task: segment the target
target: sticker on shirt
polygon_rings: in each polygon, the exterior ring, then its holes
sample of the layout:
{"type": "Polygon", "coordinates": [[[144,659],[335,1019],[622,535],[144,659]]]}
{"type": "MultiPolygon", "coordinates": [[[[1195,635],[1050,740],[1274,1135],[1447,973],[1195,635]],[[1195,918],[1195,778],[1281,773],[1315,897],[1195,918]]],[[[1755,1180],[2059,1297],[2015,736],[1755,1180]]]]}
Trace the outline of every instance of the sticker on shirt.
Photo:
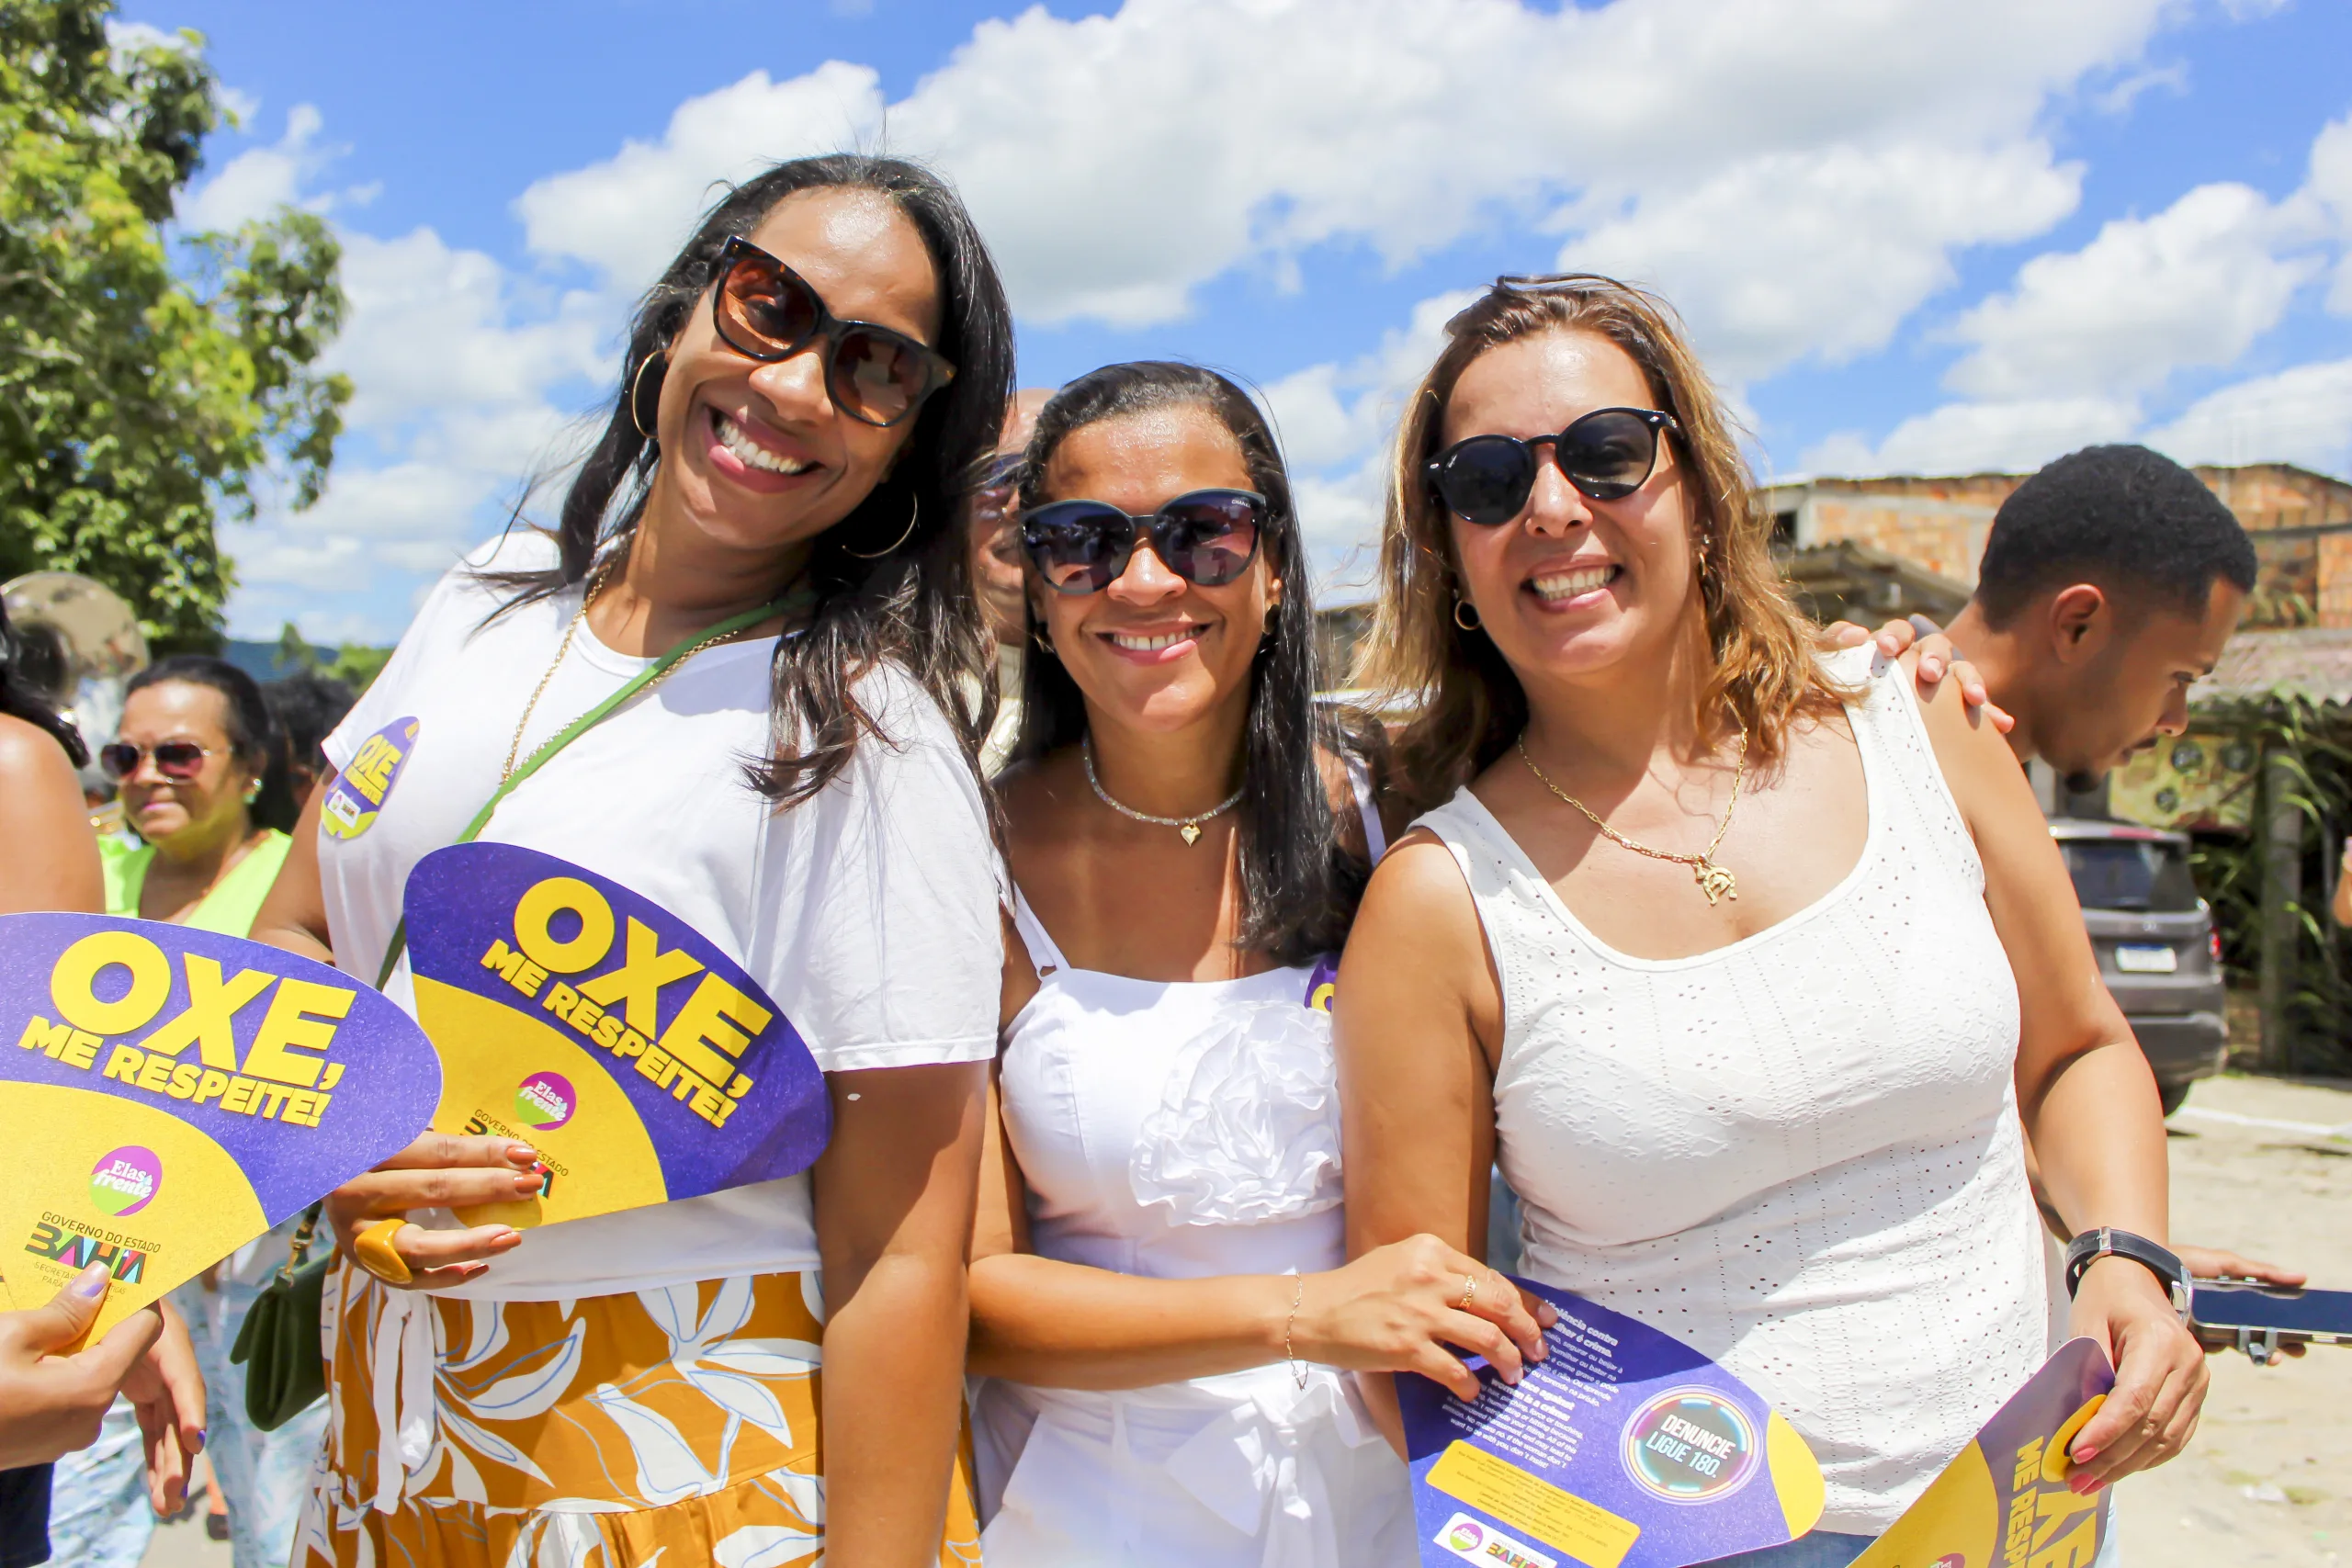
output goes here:
{"type": "Polygon", "coordinates": [[[1327,1014],[1332,1011],[1336,997],[1337,954],[1324,954],[1312,967],[1303,1004],[1313,1010],[1327,1014]]]}
{"type": "Polygon", "coordinates": [[[0,917],[0,1145],[8,1150],[10,1179],[0,1187],[0,1270],[16,1308],[36,1308],[92,1262],[107,1264],[113,1280],[92,1332],[95,1337],[406,1145],[426,1127],[439,1096],[439,1067],[430,1043],[400,1008],[330,967],[258,943],[174,924],[46,912],[0,917]]]}
{"type": "Polygon", "coordinates": [[[831,1137],[831,1105],[822,1074],[804,1039],[754,979],[686,921],[630,888],[566,861],[516,845],[473,843],[442,848],[419,862],[407,882],[404,908],[418,1018],[442,1059],[442,1095],[433,1125],[443,1132],[512,1136],[536,1148],[545,1168],[540,1192],[524,1201],[459,1211],[467,1224],[544,1224],[653,1204],[796,1174],[812,1165],[831,1137]]]}
{"type": "Polygon", "coordinates": [[[372,827],[413,750],[421,724],[414,716],[400,717],[369,735],[360,743],[348,767],[336,775],[321,803],[321,826],[329,836],[341,840],[355,840],[372,827]]]}
{"type": "Polygon", "coordinates": [[[2114,1372],[2103,1348],[2096,1340],[2069,1340],[2010,1398],[1896,1522],[1858,1559],[1854,1568],[1987,1568],[2002,1563],[2088,1564],[2095,1561],[2110,1529],[2111,1488],[2079,1496],[2071,1489],[2069,1447],[2114,1386],[2114,1372]]]}
{"type": "Polygon", "coordinates": [[[1434,1382],[1398,1378],[1423,1564],[1446,1568],[1460,1560],[1512,1564],[1575,1563],[1593,1568],[1664,1568],[1783,1544],[1813,1529],[1826,1503],[1822,1473],[1803,1439],[1756,1392],[1689,1345],[1566,1292],[1520,1280],[1559,1308],[1544,1362],[1531,1365],[1516,1389],[1503,1383],[1483,1359],[1468,1362],[1482,1382],[1478,1399],[1465,1404],[1434,1382]]]}

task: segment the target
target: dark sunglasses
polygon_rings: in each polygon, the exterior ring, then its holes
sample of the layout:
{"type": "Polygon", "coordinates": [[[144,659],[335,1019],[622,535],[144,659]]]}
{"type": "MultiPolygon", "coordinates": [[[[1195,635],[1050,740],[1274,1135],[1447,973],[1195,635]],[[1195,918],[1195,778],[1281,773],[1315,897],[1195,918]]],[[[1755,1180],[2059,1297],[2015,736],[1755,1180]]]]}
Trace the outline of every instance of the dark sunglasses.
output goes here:
{"type": "Polygon", "coordinates": [[[123,780],[137,773],[143,758],[152,754],[157,772],[169,780],[184,781],[195,778],[201,772],[205,759],[215,751],[189,741],[164,741],[150,749],[130,742],[118,740],[101,748],[98,756],[103,770],[111,779],[123,780]]]}
{"type": "Polygon", "coordinates": [[[1029,559],[1047,585],[1062,594],[1082,594],[1102,591],[1125,572],[1139,540],[1148,538],[1153,553],[1175,575],[1199,587],[1215,587],[1232,582],[1245,571],[1256,555],[1267,502],[1259,493],[1229,489],[1204,489],[1179,495],[1148,517],[1136,517],[1100,501],[1078,499],[1052,502],[1022,514],[1023,542],[1029,559]]]}
{"type": "Polygon", "coordinates": [[[956,367],[933,349],[903,333],[880,325],[836,318],[812,287],[785,264],[741,238],[730,237],[719,255],[720,276],[712,297],[718,335],[737,353],[767,364],[786,360],[822,337],[827,388],[836,406],[863,423],[886,427],[904,420],[926,397],[953,379],[956,367]]]}
{"type": "Polygon", "coordinates": [[[1427,478],[1448,507],[1467,522],[1489,526],[1508,523],[1526,509],[1539,469],[1538,446],[1551,445],[1553,457],[1570,484],[1584,496],[1596,501],[1617,501],[1641,488],[1656,468],[1659,431],[1680,434],[1676,420],[1663,412],[1628,408],[1608,408],[1582,415],[1556,435],[1528,441],[1499,434],[1474,435],[1457,443],[1427,463],[1427,478]]]}

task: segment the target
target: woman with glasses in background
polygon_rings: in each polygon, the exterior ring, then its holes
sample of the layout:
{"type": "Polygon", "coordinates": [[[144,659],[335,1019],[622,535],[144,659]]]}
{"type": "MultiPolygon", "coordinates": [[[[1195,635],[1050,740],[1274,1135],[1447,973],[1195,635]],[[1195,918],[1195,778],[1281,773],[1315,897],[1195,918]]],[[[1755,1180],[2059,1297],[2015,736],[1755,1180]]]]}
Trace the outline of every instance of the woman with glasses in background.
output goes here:
{"type": "Polygon", "coordinates": [[[2193,1428],[2205,1382],[2202,1359],[2166,1297],[2165,1133],[2149,1069],[2098,976],[2065,871],[2008,747],[1950,690],[1925,699],[1870,647],[1823,656],[1780,581],[1726,411],[1662,303],[1609,278],[1504,279],[1449,323],[1445,347],[1408,405],[1392,479],[1371,671],[1385,690],[1420,699],[1398,742],[1402,773],[1426,813],[1376,873],[1350,941],[1339,986],[1350,1242],[1360,1252],[1424,1231],[1477,1251],[1496,1163],[1522,1201],[1523,1271],[1668,1331],[1747,1379],[1808,1440],[1826,1474],[1828,1506],[1814,1536],[1739,1562],[1842,1565],[1884,1530],[2045,1358],[2043,1268],[2020,1126],[2064,1213],[2141,1239],[2121,1257],[2077,1251],[2071,1325],[2115,1358],[2117,1389],[2071,1443],[2078,1493],[2170,1458],[2193,1428]]]}
{"type": "MultiPolygon", "coordinates": [[[[288,852],[291,808],[281,737],[257,682],[224,660],[180,654],[150,665],[129,681],[116,739],[99,749],[98,761],[118,787],[124,825],[137,839],[110,835],[100,840],[106,912],[245,938],[288,852]]],[[[141,1432],[129,1402],[117,1403],[94,1445],[61,1461],[55,1473],[51,1536],[60,1559],[104,1568],[136,1568],[153,1533],[156,1517],[142,1477],[141,1432]]],[[[220,1388],[208,1400],[209,1427],[234,1443],[254,1436],[220,1388]]],[[[208,1321],[200,1281],[192,1281],[173,1293],[174,1304],[201,1337],[208,1321]]],[[[322,1416],[312,1413],[275,1441],[304,1450],[304,1464],[322,1428],[322,1416]]],[[[253,1245],[280,1262],[289,1225],[253,1245]]],[[[283,1514],[273,1557],[282,1562],[291,1532],[291,1511],[283,1514]]],[[[245,1562],[269,1562],[273,1552],[246,1551],[245,1562]]]]}
{"type": "Polygon", "coordinates": [[[1317,655],[1305,551],[1272,433],[1244,391],[1191,365],[1144,363],[1107,367],[1064,387],[1042,411],[1022,475],[1030,632],[1020,739],[1001,787],[1016,911],[1003,971],[1002,1050],[971,1270],[975,1434],[990,1568],[1344,1568],[1417,1562],[1408,1481],[1360,1408],[1345,1369],[1411,1369],[1468,1390],[1457,1346],[1516,1371],[1539,1328],[1508,1281],[1460,1250],[1426,1236],[1344,1260],[1328,964],[1385,839],[1368,765],[1378,734],[1316,712],[1317,655]]]}
{"type": "Polygon", "coordinates": [[[839,1563],[891,1568],[973,1561],[976,1529],[957,1457],[967,1317],[965,1263],[1001,956],[999,878],[964,697],[987,669],[962,552],[961,502],[1000,429],[1011,382],[1012,326],[994,267],[959,200],[933,175],[898,160],[845,156],[786,163],[725,195],[641,302],[606,419],[548,534],[518,528],[444,579],[326,752],[346,779],[363,740],[394,735],[405,760],[323,836],[318,791],[263,921],[270,939],[413,994],[395,934],[407,873],[497,799],[480,838],[559,855],[658,903],[741,964],[775,1002],[828,1077],[831,1139],[804,1174],[529,1230],[458,1224],[448,1211],[537,1193],[537,1153],[517,1139],[434,1134],[330,1197],[327,1216],[348,1259],[326,1288],[333,1433],[296,1545],[302,1568],[381,1563],[839,1563]]]}

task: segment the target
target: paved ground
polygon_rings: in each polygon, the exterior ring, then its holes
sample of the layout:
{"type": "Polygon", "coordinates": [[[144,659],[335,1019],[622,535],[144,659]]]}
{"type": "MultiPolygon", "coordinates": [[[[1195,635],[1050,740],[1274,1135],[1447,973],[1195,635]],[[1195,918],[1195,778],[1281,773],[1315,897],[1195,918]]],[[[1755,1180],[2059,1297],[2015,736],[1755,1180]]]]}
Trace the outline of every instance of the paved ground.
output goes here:
{"type": "MultiPolygon", "coordinates": [[[[2352,1564],[2352,1347],[2314,1347],[2304,1359],[2260,1370],[2236,1352],[2212,1358],[2213,1382],[2199,1434],[2189,1451],[2166,1468],[2125,1481],[2117,1490],[2126,1568],[2352,1564]]],[[[2352,1290],[2352,1136],[2334,1141],[2258,1121],[2336,1128],[2352,1125],[2352,1089],[2231,1077],[2199,1085],[2171,1126],[2174,1235],[2302,1267],[2316,1286],[2352,1290]]]]}
{"type": "MultiPolygon", "coordinates": [[[[2321,1347],[2299,1361],[2259,1370],[2235,1352],[2211,1359],[2215,1381],[2197,1441],[2189,1452],[2165,1469],[2128,1481],[2118,1490],[2126,1568],[2184,1568],[2352,1565],[2352,1348],[2321,1347]]],[[[2172,1127],[2174,1230],[2179,1237],[2302,1266],[2316,1285],[2352,1290],[2352,1136],[2335,1142],[2266,1121],[2318,1128],[2352,1126],[2352,1089],[2233,1077],[2199,1085],[2172,1127]]],[[[143,1568],[229,1568],[229,1548],[207,1540],[199,1518],[159,1529],[143,1568]]]]}

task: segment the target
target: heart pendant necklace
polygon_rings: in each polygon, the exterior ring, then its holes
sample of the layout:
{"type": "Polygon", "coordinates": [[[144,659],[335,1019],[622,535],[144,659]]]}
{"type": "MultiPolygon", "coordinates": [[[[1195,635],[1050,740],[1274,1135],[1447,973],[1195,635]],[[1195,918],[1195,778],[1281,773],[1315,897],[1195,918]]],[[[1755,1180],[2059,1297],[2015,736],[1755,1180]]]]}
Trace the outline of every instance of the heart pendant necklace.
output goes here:
{"type": "Polygon", "coordinates": [[[1175,828],[1188,848],[1197,843],[1203,833],[1203,823],[1233,809],[1242,799],[1244,788],[1238,787],[1227,799],[1205,812],[1188,818],[1157,816],[1135,809],[1115,799],[1104,788],[1098,778],[1089,741],[1082,743],[1081,749],[1086,776],[1094,793],[1102,803],[1130,819],[1152,825],[1175,828]]]}

